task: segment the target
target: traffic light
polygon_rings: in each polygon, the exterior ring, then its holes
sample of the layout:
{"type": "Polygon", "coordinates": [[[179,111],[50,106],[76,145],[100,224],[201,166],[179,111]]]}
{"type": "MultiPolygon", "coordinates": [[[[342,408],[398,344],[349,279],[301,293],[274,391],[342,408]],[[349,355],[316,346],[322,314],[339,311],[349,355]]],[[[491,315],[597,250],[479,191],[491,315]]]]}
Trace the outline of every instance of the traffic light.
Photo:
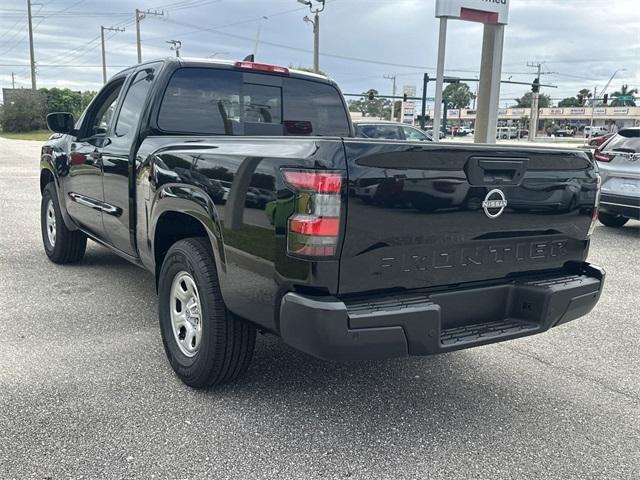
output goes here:
{"type": "Polygon", "coordinates": [[[608,95],[606,92],[603,96],[603,105],[606,106],[607,106],[608,102],[608,95]]]}
{"type": "Polygon", "coordinates": [[[403,96],[403,102],[407,102],[408,98],[408,94],[406,93],[404,93],[403,96]]]}
{"type": "Polygon", "coordinates": [[[369,100],[374,100],[375,96],[375,92],[372,88],[371,90],[369,90],[367,95],[369,100]]]}
{"type": "Polygon", "coordinates": [[[538,77],[536,77],[533,81],[532,83],[531,90],[534,93],[539,93],[540,87],[540,81],[538,77]]]}

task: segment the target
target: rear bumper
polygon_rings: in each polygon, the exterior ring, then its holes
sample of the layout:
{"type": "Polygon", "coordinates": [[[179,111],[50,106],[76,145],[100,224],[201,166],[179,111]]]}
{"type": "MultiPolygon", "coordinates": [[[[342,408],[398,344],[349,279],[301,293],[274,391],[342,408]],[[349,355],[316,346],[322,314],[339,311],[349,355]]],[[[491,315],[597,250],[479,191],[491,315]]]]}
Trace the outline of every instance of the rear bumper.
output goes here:
{"type": "Polygon", "coordinates": [[[587,314],[596,305],[602,290],[605,273],[601,268],[584,263],[572,265],[565,273],[542,276],[521,277],[510,282],[429,293],[409,293],[371,297],[342,301],[332,297],[313,297],[290,293],[284,296],[280,311],[280,333],[285,342],[295,348],[319,358],[330,360],[359,360],[434,354],[502,341],[539,333],[587,314]]]}
{"type": "Polygon", "coordinates": [[[622,216],[633,219],[640,219],[640,197],[635,197],[612,194],[603,192],[600,198],[599,209],[603,212],[622,216]]]}

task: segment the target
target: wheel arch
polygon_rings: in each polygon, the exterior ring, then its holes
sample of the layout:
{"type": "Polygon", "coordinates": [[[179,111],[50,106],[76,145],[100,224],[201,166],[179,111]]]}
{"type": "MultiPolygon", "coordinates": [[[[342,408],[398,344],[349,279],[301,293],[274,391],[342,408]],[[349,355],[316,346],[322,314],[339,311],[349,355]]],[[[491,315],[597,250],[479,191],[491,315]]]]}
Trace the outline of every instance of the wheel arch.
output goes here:
{"type": "Polygon", "coordinates": [[[195,237],[207,237],[212,250],[222,290],[224,290],[222,277],[226,271],[226,266],[222,233],[222,227],[215,206],[209,197],[197,187],[181,185],[170,185],[162,188],[156,197],[151,218],[152,222],[151,226],[149,243],[152,250],[156,287],[158,286],[160,272],[165,256],[173,244],[183,239],[195,237]]]}

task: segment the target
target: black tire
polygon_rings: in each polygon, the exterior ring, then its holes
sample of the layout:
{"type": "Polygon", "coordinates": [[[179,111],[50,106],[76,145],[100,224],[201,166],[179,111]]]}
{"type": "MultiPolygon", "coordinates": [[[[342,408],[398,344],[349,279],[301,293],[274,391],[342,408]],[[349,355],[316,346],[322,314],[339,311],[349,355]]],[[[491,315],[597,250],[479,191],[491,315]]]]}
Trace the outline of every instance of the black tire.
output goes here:
{"type": "Polygon", "coordinates": [[[87,237],[84,233],[78,230],[74,231],[68,229],[65,224],[60,211],[56,189],[54,183],[48,183],[43,192],[41,204],[41,230],[44,248],[49,259],[55,263],[62,264],[74,263],[80,261],[83,257],[86,249],[87,237]],[[51,213],[49,209],[52,205],[55,221],[53,227],[46,217],[51,213]],[[48,230],[50,226],[55,232],[52,242],[48,230]]]}
{"type": "Polygon", "coordinates": [[[598,216],[598,220],[603,224],[608,227],[615,228],[620,228],[626,224],[629,219],[619,215],[610,214],[605,212],[599,212],[598,216]]]}
{"type": "Polygon", "coordinates": [[[225,306],[221,293],[213,255],[208,239],[204,238],[189,238],[175,243],[168,251],[161,268],[159,282],[159,316],[163,345],[169,361],[176,374],[186,384],[194,388],[205,388],[231,382],[247,370],[252,357],[255,345],[256,331],[254,326],[232,314],[225,306]],[[183,353],[173,332],[171,314],[172,304],[171,290],[174,279],[182,272],[189,274],[195,283],[200,301],[201,310],[202,333],[198,349],[193,356],[188,356],[183,353]]]}

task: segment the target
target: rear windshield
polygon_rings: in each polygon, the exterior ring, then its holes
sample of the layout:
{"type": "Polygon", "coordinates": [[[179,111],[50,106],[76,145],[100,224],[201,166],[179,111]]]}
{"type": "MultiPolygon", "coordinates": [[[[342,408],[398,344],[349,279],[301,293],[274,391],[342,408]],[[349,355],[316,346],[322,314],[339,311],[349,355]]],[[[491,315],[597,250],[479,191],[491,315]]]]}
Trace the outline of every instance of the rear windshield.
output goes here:
{"type": "Polygon", "coordinates": [[[640,129],[634,129],[632,130],[622,130],[612,137],[603,147],[603,151],[615,151],[633,153],[640,153],[640,129]]]}
{"type": "Polygon", "coordinates": [[[246,82],[243,72],[208,68],[181,68],[176,71],[170,80],[162,101],[158,118],[158,126],[165,132],[225,135],[294,135],[349,136],[349,125],[345,108],[337,89],[329,84],[287,77],[266,76],[264,84],[260,84],[260,76],[252,74],[246,82]]]}

